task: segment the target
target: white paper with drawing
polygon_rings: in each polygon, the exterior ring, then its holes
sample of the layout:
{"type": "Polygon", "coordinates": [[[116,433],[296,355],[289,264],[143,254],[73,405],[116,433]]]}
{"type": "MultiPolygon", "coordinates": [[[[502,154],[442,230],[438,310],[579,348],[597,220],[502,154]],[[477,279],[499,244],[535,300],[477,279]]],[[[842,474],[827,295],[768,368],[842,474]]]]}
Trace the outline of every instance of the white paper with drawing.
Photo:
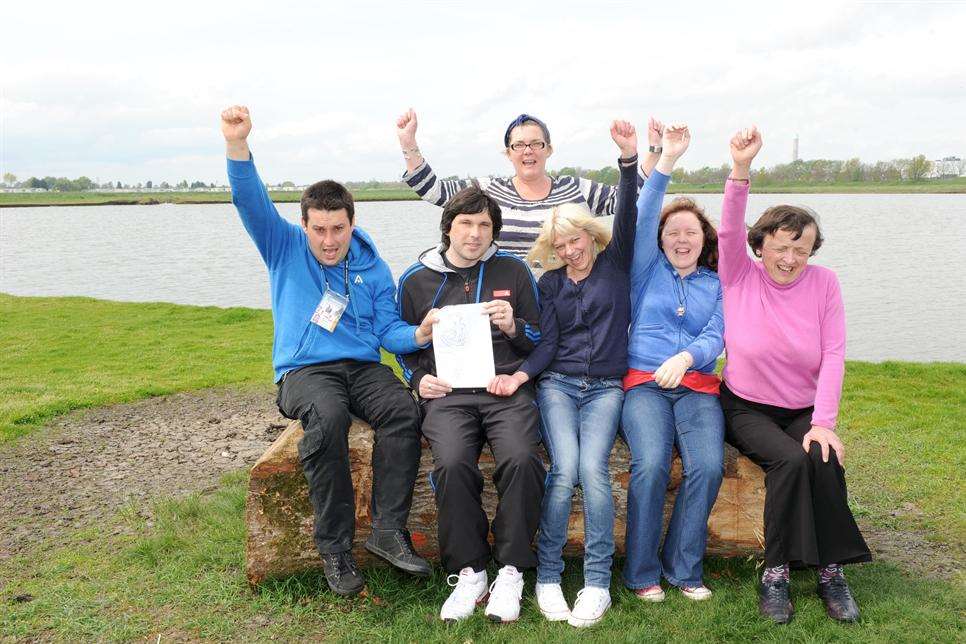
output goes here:
{"type": "Polygon", "coordinates": [[[490,323],[489,316],[483,312],[483,304],[448,305],[439,310],[439,322],[434,325],[432,341],[436,365],[437,377],[455,388],[485,388],[495,375],[490,323]]]}

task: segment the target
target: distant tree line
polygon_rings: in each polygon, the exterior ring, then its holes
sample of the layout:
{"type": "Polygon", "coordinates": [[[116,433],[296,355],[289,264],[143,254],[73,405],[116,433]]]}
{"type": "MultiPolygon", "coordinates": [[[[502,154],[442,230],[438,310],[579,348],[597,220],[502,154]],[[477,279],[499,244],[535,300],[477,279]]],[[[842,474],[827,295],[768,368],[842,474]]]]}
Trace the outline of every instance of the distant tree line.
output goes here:
{"type": "MultiPolygon", "coordinates": [[[[898,159],[870,164],[854,158],[845,161],[820,159],[810,160],[799,160],[753,171],[753,180],[757,185],[814,184],[832,184],[858,182],[895,183],[906,181],[919,182],[931,178],[959,176],[966,172],[966,159],[951,157],[944,159],[939,168],[922,154],[909,159],[898,159]]],[[[693,185],[722,184],[730,172],[730,165],[724,164],[717,167],[707,166],[693,170],[678,168],[673,171],[671,180],[675,183],[693,185]]],[[[620,178],[618,168],[608,166],[598,170],[590,170],[577,167],[565,167],[550,174],[578,176],[609,184],[616,184],[620,178]]]]}
{"type": "MultiPolygon", "coordinates": [[[[921,154],[913,158],[865,163],[856,157],[844,161],[821,159],[795,161],[753,171],[753,179],[757,185],[818,184],[836,184],[858,182],[886,183],[919,182],[934,178],[957,177],[966,173],[966,159],[949,157],[934,163],[921,154]]],[[[21,181],[10,172],[3,174],[2,186],[13,188],[31,188],[62,192],[85,191],[100,189],[122,190],[159,189],[194,189],[217,188],[216,184],[184,180],[172,185],[165,181],[156,184],[149,180],[143,183],[129,184],[118,181],[98,183],[85,176],[74,179],[48,176],[41,178],[34,177],[21,181]]],[[[730,165],[724,164],[716,167],[707,166],[693,170],[678,168],[672,172],[672,181],[679,184],[692,185],[723,184],[730,171],[730,165]]],[[[616,167],[608,166],[597,170],[575,167],[566,167],[549,172],[552,176],[566,175],[582,177],[615,186],[619,180],[619,171],[616,167]]],[[[407,184],[397,181],[388,182],[369,180],[345,182],[349,190],[368,189],[405,188],[407,184]]],[[[276,185],[291,188],[297,187],[291,180],[276,185]]],[[[445,179],[458,179],[455,175],[445,179]]]]}
{"type": "Polygon", "coordinates": [[[186,189],[215,188],[217,184],[198,181],[190,182],[183,180],[173,185],[165,181],[155,184],[150,180],[143,183],[129,184],[118,181],[96,182],[85,176],[74,179],[59,177],[48,176],[41,178],[34,177],[21,181],[13,173],[4,173],[2,183],[3,187],[38,189],[61,192],[89,191],[99,189],[108,189],[112,190],[127,189],[133,190],[158,188],[163,189],[186,189]]]}

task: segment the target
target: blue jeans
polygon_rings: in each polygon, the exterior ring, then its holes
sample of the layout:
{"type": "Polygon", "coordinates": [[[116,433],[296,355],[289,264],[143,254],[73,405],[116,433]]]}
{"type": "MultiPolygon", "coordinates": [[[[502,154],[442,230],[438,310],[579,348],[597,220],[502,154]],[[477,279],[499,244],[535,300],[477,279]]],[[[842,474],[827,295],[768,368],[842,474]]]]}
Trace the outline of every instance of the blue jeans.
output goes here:
{"type": "Polygon", "coordinates": [[[560,583],[563,569],[562,550],[566,542],[574,488],[579,483],[583,491],[585,544],[584,561],[584,584],[609,589],[614,545],[614,504],[609,472],[609,459],[616,436],[623,398],[621,378],[584,378],[547,371],[539,380],[537,397],[541,416],[541,433],[551,461],[542,507],[538,545],[537,583],[560,583]]]}
{"type": "Polygon", "coordinates": [[[622,415],[622,430],[631,453],[631,465],[627,512],[626,557],[623,582],[631,589],[645,588],[659,583],[662,574],[670,583],[680,587],[702,586],[703,557],[707,538],[707,522],[723,477],[723,446],[724,422],[718,396],[693,391],[683,386],[668,390],[660,388],[654,381],[637,386],[626,392],[622,415]],[[672,449],[676,444],[683,464],[683,478],[677,494],[660,560],[658,550],[662,529],[663,510],[672,461],[672,449]]]}

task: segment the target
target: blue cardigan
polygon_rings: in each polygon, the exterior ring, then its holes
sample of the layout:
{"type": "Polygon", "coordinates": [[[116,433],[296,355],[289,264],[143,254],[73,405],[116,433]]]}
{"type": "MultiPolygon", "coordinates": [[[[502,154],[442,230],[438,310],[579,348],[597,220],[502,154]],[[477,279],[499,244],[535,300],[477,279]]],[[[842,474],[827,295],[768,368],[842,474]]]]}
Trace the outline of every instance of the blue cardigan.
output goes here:
{"type": "Polygon", "coordinates": [[[635,206],[637,162],[621,167],[617,212],[614,219],[612,240],[597,256],[589,275],[576,284],[566,276],[566,266],[545,273],[538,282],[541,308],[540,326],[542,339],[520,369],[533,379],[546,369],[573,376],[608,378],[622,377],[627,369],[627,332],[630,316],[629,273],[634,252],[637,211],[635,206]]]}
{"type": "Polygon", "coordinates": [[[655,171],[648,179],[638,199],[637,242],[635,246],[631,274],[631,324],[628,351],[629,366],[637,370],[653,372],[668,358],[684,350],[688,351],[694,359],[692,370],[710,374],[714,372],[716,360],[724,348],[723,332],[722,291],[718,274],[702,266],[682,279],[660,249],[657,238],[661,206],[669,177],[655,171]],[[678,307],[685,307],[684,315],[677,315],[678,307]]]}

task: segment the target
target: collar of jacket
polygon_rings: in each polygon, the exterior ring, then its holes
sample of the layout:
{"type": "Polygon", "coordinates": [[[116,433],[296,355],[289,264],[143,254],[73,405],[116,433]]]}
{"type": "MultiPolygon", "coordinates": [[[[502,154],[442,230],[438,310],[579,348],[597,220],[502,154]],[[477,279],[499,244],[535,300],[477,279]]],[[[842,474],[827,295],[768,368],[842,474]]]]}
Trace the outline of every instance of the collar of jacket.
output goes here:
{"type": "MultiPolygon", "coordinates": [[[[420,254],[418,261],[428,268],[435,271],[443,273],[457,273],[443,262],[443,253],[445,252],[441,243],[435,247],[428,249],[420,254]]],[[[478,262],[485,262],[492,258],[497,252],[499,248],[496,243],[493,242],[478,262]]]]}

